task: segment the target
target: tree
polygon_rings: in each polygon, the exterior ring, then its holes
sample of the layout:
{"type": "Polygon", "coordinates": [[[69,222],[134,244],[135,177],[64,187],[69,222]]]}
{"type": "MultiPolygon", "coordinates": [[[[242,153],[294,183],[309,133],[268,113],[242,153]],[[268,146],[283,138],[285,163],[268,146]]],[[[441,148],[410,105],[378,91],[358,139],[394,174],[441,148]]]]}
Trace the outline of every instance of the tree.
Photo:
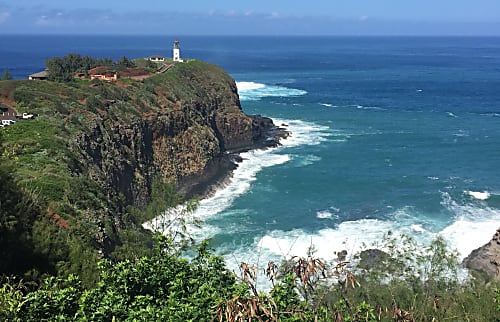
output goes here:
{"type": "Polygon", "coordinates": [[[4,70],[0,79],[1,80],[11,80],[12,78],[12,76],[10,72],[8,71],[10,70],[4,70]]]}
{"type": "Polygon", "coordinates": [[[90,69],[99,66],[111,66],[112,62],[110,58],[100,59],[95,59],[89,56],[83,56],[73,53],[71,53],[63,57],[55,57],[48,59],[45,63],[48,70],[49,80],[60,82],[68,82],[72,80],[75,73],[80,72],[86,73],[90,69]]]}
{"type": "Polygon", "coordinates": [[[136,67],[136,65],[133,61],[129,60],[126,56],[123,56],[120,60],[115,63],[115,68],[120,69],[118,70],[123,70],[128,68],[132,68],[136,67]]]}
{"type": "Polygon", "coordinates": [[[181,249],[168,237],[158,235],[153,255],[131,261],[125,260],[112,265],[109,261],[102,261],[99,266],[100,272],[99,282],[94,288],[84,289],[78,277],[73,275],[63,279],[47,278],[39,290],[27,294],[24,299],[23,309],[19,311],[21,320],[31,321],[50,320],[100,321],[210,321],[214,315],[216,305],[224,299],[245,296],[247,292],[245,285],[238,284],[234,274],[227,269],[222,258],[213,255],[206,242],[202,243],[196,251],[197,255],[191,260],[181,257],[181,249]]]}

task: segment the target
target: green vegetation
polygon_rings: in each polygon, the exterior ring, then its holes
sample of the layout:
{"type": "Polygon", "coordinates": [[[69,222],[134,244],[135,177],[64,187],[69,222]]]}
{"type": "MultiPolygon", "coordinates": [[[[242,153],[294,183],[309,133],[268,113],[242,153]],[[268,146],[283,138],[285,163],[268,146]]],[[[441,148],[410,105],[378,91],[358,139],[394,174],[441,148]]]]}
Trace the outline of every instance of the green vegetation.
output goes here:
{"type": "MultiPolygon", "coordinates": [[[[71,275],[65,278],[48,277],[36,291],[25,293],[23,284],[8,278],[0,289],[0,318],[11,321],[263,321],[449,321],[500,321],[499,291],[491,285],[484,285],[479,281],[459,282],[458,277],[448,274],[458,268],[454,257],[439,238],[419,255],[409,257],[399,249],[395,249],[378,258],[374,268],[367,271],[342,259],[331,263],[324,262],[310,254],[306,257],[293,257],[280,265],[270,262],[264,272],[273,285],[269,293],[259,292],[256,285],[259,270],[250,264],[240,263],[240,277],[228,270],[221,257],[213,255],[206,241],[195,248],[191,258],[185,258],[185,244],[173,240],[171,235],[157,235],[151,255],[131,260],[124,260],[114,264],[104,260],[98,264],[99,280],[93,287],[84,287],[77,276],[71,275]],[[424,264],[420,269],[410,265],[417,262],[424,264]],[[416,270],[429,276],[416,275],[416,270]]],[[[398,241],[405,251],[416,246],[413,240],[404,237],[384,239],[384,247],[398,241]]]]}
{"type": "Polygon", "coordinates": [[[133,61],[136,66],[136,67],[145,69],[150,71],[151,72],[155,72],[166,62],[154,62],[147,58],[136,58],[138,59],[134,59],[133,61]]]}
{"type": "MultiPolygon", "coordinates": [[[[139,127],[145,120],[175,123],[172,115],[178,115],[189,128],[205,137],[210,136],[194,120],[208,118],[202,106],[224,106],[226,113],[236,112],[239,104],[229,94],[235,89],[232,79],[215,66],[197,61],[174,65],[164,73],[152,76],[142,81],[124,80],[114,83],[73,79],[65,83],[69,75],[96,62],[83,57],[71,55],[50,62],[61,66],[60,73],[52,77],[60,82],[16,80],[0,82],[0,98],[12,102],[18,111],[37,115],[36,120],[19,120],[15,125],[0,129],[0,276],[0,320],[13,321],[345,321],[500,321],[500,292],[497,285],[484,283],[480,278],[462,280],[456,254],[448,250],[442,239],[438,239],[428,246],[419,245],[409,237],[388,235],[375,247],[384,251],[367,250],[359,254],[339,253],[338,260],[327,262],[315,257],[313,248],[306,257],[294,257],[258,268],[249,263],[240,263],[240,275],[229,271],[221,257],[214,255],[207,242],[195,242],[188,233],[186,223],[198,223],[191,215],[197,201],[188,202],[181,212],[169,211],[183,202],[174,185],[157,174],[145,180],[146,173],[138,171],[145,163],[138,165],[132,155],[150,153],[146,146],[133,150],[141,141],[133,141],[139,127]],[[131,183],[146,186],[147,197],[136,201],[134,191],[118,190],[128,174],[131,183]],[[162,235],[145,231],[141,225],[168,209],[172,220],[152,224],[162,235]],[[266,293],[258,287],[257,279],[268,278],[272,288],[266,293]],[[118,172],[111,171],[117,158],[118,172]]],[[[135,65],[150,64],[145,60],[136,60],[135,65]]],[[[122,59],[120,65],[131,65],[129,59],[122,59]]]]}
{"type": "Polygon", "coordinates": [[[8,71],[10,70],[4,70],[0,78],[0,80],[11,80],[12,78],[12,76],[10,72],[8,71]]]}
{"type": "Polygon", "coordinates": [[[128,68],[132,68],[136,67],[136,64],[132,61],[127,58],[128,57],[123,56],[121,59],[114,64],[114,68],[115,68],[118,70],[124,70],[128,68]]]}
{"type": "MultiPolygon", "coordinates": [[[[105,256],[113,261],[140,256],[150,251],[151,235],[140,229],[144,217],[140,208],[125,210],[131,203],[117,194],[111,195],[97,182],[88,176],[88,165],[81,162],[81,154],[74,142],[105,115],[109,132],[117,124],[128,124],[143,118],[142,113],[150,113],[158,102],[158,97],[139,82],[131,82],[125,87],[99,81],[92,82],[77,80],[67,83],[44,81],[15,80],[0,82],[0,97],[14,97],[14,106],[19,113],[26,112],[39,116],[34,120],[20,120],[15,125],[0,129],[3,138],[0,150],[1,193],[7,200],[0,203],[5,224],[1,228],[0,242],[3,260],[0,265],[0,274],[16,274],[28,282],[33,281],[37,282],[46,274],[64,277],[71,273],[78,274],[84,285],[93,285],[97,276],[97,260],[104,255],[97,250],[107,248],[105,256]],[[96,236],[104,236],[97,240],[96,236]]],[[[155,185],[160,189],[173,189],[171,185],[163,183],[155,185]]]]}
{"type": "Polygon", "coordinates": [[[112,66],[112,60],[108,58],[102,59],[95,59],[89,56],[82,56],[73,53],[61,58],[59,57],[55,57],[47,60],[45,64],[48,70],[48,78],[53,81],[60,82],[67,82],[73,80],[75,73],[80,72],[87,76],[87,71],[92,68],[99,66],[112,66]]]}

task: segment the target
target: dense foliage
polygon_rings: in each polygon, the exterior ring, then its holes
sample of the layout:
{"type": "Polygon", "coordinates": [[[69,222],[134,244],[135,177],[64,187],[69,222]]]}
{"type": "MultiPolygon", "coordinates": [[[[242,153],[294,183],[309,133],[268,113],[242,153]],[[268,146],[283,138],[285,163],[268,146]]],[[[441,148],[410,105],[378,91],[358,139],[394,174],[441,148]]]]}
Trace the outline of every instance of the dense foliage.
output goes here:
{"type": "MultiPolygon", "coordinates": [[[[31,268],[28,262],[36,262],[37,258],[33,253],[33,246],[31,238],[31,230],[38,213],[37,207],[33,202],[16,183],[11,174],[13,166],[6,160],[0,156],[0,241],[0,272],[6,274],[15,274],[21,272],[27,271],[31,268]]],[[[0,147],[2,140],[2,136],[0,132],[0,147]]]]}
{"type": "Polygon", "coordinates": [[[390,249],[374,259],[371,270],[362,268],[362,263],[354,265],[342,257],[330,264],[313,257],[313,252],[306,257],[292,257],[278,265],[271,261],[263,271],[273,285],[269,293],[259,292],[256,285],[257,279],[263,277],[255,266],[241,262],[239,276],[228,270],[221,257],[212,254],[207,242],[202,242],[189,257],[185,257],[185,248],[167,236],[157,235],[153,251],[150,255],[113,264],[105,260],[100,262],[98,282],[93,287],[84,287],[77,276],[71,275],[65,278],[47,277],[36,291],[26,293],[23,284],[8,278],[0,289],[0,319],[12,321],[227,321],[395,321],[401,322],[422,321],[500,321],[500,292],[491,285],[485,285],[476,280],[462,281],[451,273],[457,269],[455,258],[440,238],[414,256],[407,256],[405,252],[417,245],[409,237],[387,238],[381,243],[388,248],[397,240],[402,248],[390,249]],[[418,262],[423,265],[419,267],[411,266],[418,262]]]}
{"type": "MultiPolygon", "coordinates": [[[[181,201],[179,197],[162,199],[162,195],[171,195],[174,186],[162,180],[150,189],[151,203],[146,209],[130,207],[132,202],[118,192],[111,193],[109,188],[99,184],[89,176],[88,164],[82,162],[81,152],[76,144],[78,139],[86,135],[98,123],[103,123],[104,136],[113,133],[116,126],[141,122],[143,118],[161,114],[163,119],[180,106],[179,101],[218,95],[215,86],[204,86],[214,92],[206,93],[193,87],[195,83],[176,81],[180,78],[203,79],[214,85],[219,77],[228,77],[214,66],[200,62],[195,61],[179,65],[162,74],[157,74],[141,82],[128,79],[120,79],[120,84],[76,79],[70,82],[14,80],[0,82],[0,98],[9,102],[20,113],[27,112],[38,116],[34,120],[18,121],[15,125],[2,128],[3,142],[0,146],[1,162],[0,174],[1,180],[0,189],[5,200],[0,206],[2,210],[2,233],[0,237],[1,250],[4,261],[0,261],[0,274],[15,274],[27,281],[39,281],[45,274],[63,276],[78,274],[83,284],[88,287],[96,282],[97,272],[96,263],[101,256],[116,261],[140,257],[150,251],[152,236],[142,229],[142,223],[167,208],[166,204],[155,200],[169,200],[171,206],[181,201]]],[[[113,63],[74,55],[69,55],[63,58],[55,58],[51,61],[65,67],[61,70],[73,70],[99,64],[113,63]]],[[[130,66],[131,62],[123,57],[116,65],[130,66]]],[[[144,59],[138,62],[144,66],[152,62],[144,59]]],[[[122,153],[128,153],[125,146],[122,153]]]]}
{"type": "Polygon", "coordinates": [[[49,80],[60,82],[66,82],[73,79],[75,73],[80,72],[86,74],[89,69],[99,66],[112,66],[112,61],[110,58],[100,59],[96,59],[89,56],[81,56],[78,54],[71,53],[63,57],[54,57],[49,59],[45,62],[48,72],[48,76],[49,80]]]}
{"type": "MultiPolygon", "coordinates": [[[[22,122],[1,131],[7,139],[7,143],[2,145],[0,160],[0,232],[0,274],[13,274],[23,277],[25,281],[39,281],[45,274],[63,276],[77,273],[85,286],[95,284],[97,275],[97,260],[103,255],[96,251],[104,246],[95,241],[101,230],[108,229],[108,239],[113,238],[116,243],[107,257],[116,260],[141,256],[149,251],[151,236],[138,228],[143,221],[139,217],[140,211],[130,208],[130,214],[120,213],[116,199],[106,198],[101,189],[95,182],[83,176],[71,176],[67,168],[77,161],[70,161],[74,157],[62,148],[65,144],[61,135],[64,129],[55,127],[42,118],[27,122],[22,122]],[[125,216],[120,230],[113,229],[116,219],[112,217],[96,217],[98,209],[108,209],[115,212],[118,218],[125,216]]],[[[170,185],[161,188],[171,192],[170,185]]]]}
{"type": "Polygon", "coordinates": [[[145,257],[131,261],[127,260],[113,265],[106,261],[100,263],[100,279],[95,287],[88,289],[83,288],[78,278],[72,275],[65,279],[48,278],[39,290],[24,297],[23,310],[16,316],[23,320],[37,321],[52,320],[93,321],[188,321],[209,321],[213,314],[214,307],[223,299],[245,294],[245,288],[237,284],[234,275],[227,271],[221,258],[209,254],[206,244],[202,244],[197,251],[197,255],[191,260],[181,258],[178,249],[166,238],[158,238],[154,254],[149,257],[145,257]]]}
{"type": "MultiPolygon", "coordinates": [[[[239,276],[228,270],[221,257],[213,255],[205,241],[195,248],[193,253],[187,252],[192,244],[186,232],[184,220],[190,209],[174,219],[181,225],[165,222],[155,228],[168,231],[167,236],[157,235],[153,249],[140,251],[142,243],[133,245],[138,236],[129,235],[130,241],[116,250],[116,261],[102,260],[98,261],[91,249],[85,245],[84,231],[60,229],[49,219],[40,216],[34,202],[17,185],[8,172],[8,161],[0,172],[1,187],[0,219],[2,262],[2,273],[13,274],[28,269],[17,265],[36,262],[36,258],[45,259],[47,267],[59,262],[57,269],[44,271],[59,276],[46,277],[36,286],[5,277],[0,288],[0,319],[10,321],[241,321],[442,321],[450,320],[477,321],[500,321],[500,292],[492,285],[486,285],[479,280],[462,280],[456,255],[449,251],[443,240],[438,238],[430,246],[421,246],[409,237],[388,235],[376,247],[384,251],[367,250],[349,258],[341,251],[338,260],[328,263],[314,257],[313,249],[308,256],[287,258],[281,264],[270,262],[264,270],[249,263],[241,263],[239,276]],[[273,286],[268,293],[260,292],[256,284],[263,270],[273,286]],[[54,248],[50,253],[44,247],[54,248]],[[135,257],[128,256],[135,251],[135,257]]],[[[165,209],[181,201],[173,188],[156,182],[153,202],[145,210],[129,209],[129,220],[135,222],[150,219],[165,209]]]]}
{"type": "Polygon", "coordinates": [[[119,60],[113,63],[113,62],[110,58],[96,59],[89,56],[82,56],[78,54],[71,53],[63,57],[54,57],[49,59],[45,62],[48,72],[48,79],[57,82],[67,82],[72,81],[77,73],[81,73],[88,78],[88,71],[95,67],[101,66],[112,67],[117,70],[122,70],[129,68],[136,67],[136,64],[131,60],[124,56],[119,60]]]}

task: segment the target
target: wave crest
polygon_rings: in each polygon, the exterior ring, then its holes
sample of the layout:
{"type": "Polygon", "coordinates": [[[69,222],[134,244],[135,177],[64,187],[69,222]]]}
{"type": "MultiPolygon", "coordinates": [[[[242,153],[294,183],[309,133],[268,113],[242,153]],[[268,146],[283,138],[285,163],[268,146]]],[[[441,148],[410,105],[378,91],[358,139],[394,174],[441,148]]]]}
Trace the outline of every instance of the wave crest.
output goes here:
{"type": "Polygon", "coordinates": [[[486,200],[490,198],[491,194],[490,192],[486,191],[481,192],[473,191],[464,191],[465,193],[474,198],[480,200],[486,200]]]}
{"type": "Polygon", "coordinates": [[[238,91],[240,97],[240,101],[254,101],[259,100],[265,97],[292,97],[301,96],[307,94],[307,91],[298,89],[290,88],[282,86],[274,85],[268,85],[259,83],[251,82],[238,82],[236,83],[238,91]]]}

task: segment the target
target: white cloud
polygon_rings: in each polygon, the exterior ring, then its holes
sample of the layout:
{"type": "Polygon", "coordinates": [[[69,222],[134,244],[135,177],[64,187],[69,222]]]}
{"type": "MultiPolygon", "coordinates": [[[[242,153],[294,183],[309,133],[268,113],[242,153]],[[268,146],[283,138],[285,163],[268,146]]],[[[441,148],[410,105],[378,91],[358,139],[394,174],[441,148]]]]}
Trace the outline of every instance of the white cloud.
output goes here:
{"type": "Polygon", "coordinates": [[[126,17],[117,15],[110,11],[102,10],[80,9],[69,11],[51,11],[36,15],[33,19],[35,27],[56,27],[60,28],[64,27],[87,26],[97,24],[108,24],[116,19],[123,21],[138,20],[137,17],[126,17]]]}
{"type": "Polygon", "coordinates": [[[360,17],[359,16],[359,21],[366,21],[370,18],[369,17],[365,15],[360,17]]]}
{"type": "Polygon", "coordinates": [[[276,12],[272,12],[269,17],[269,18],[273,19],[277,19],[281,18],[281,17],[280,13],[276,12]]]}
{"type": "Polygon", "coordinates": [[[51,23],[48,17],[49,16],[43,15],[37,18],[35,22],[36,25],[43,26],[50,25],[51,23]]]}
{"type": "Polygon", "coordinates": [[[3,11],[5,12],[0,12],[0,24],[5,22],[10,18],[11,14],[9,11],[3,11]]]}

